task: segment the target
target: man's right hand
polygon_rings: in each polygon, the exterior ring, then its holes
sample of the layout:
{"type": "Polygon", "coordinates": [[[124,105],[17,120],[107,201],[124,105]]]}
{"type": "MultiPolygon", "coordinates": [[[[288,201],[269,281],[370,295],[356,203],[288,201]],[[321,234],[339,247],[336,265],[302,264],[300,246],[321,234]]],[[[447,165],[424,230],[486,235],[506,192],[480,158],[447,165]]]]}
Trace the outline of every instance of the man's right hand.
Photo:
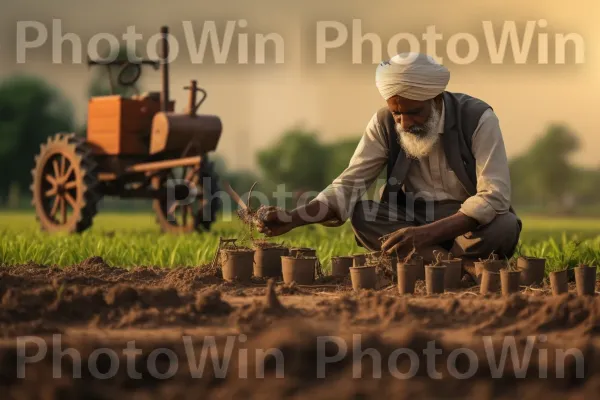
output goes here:
{"type": "Polygon", "coordinates": [[[272,210],[269,210],[256,225],[260,233],[262,233],[269,237],[282,235],[297,227],[297,226],[293,219],[292,213],[279,209],[272,210]]]}
{"type": "MultiPolygon", "coordinates": [[[[336,214],[323,203],[316,201],[312,201],[308,204],[290,211],[281,210],[274,207],[263,215],[261,220],[256,224],[258,231],[268,236],[278,236],[286,233],[298,227],[316,223],[326,223],[336,217],[336,214]],[[316,216],[319,215],[319,218],[312,218],[309,216],[316,216]],[[325,213],[322,212],[325,206],[325,213]]],[[[339,224],[335,224],[334,226],[339,226],[339,224]]]]}

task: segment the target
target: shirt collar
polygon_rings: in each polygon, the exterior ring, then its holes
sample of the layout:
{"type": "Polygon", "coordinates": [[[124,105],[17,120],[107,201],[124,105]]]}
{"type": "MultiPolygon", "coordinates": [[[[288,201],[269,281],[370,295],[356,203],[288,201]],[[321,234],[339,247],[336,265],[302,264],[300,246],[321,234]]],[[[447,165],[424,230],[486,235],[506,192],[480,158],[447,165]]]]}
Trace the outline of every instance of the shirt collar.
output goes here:
{"type": "Polygon", "coordinates": [[[443,97],[442,99],[441,118],[440,118],[436,128],[437,132],[441,135],[444,133],[445,117],[445,105],[443,97]]]}

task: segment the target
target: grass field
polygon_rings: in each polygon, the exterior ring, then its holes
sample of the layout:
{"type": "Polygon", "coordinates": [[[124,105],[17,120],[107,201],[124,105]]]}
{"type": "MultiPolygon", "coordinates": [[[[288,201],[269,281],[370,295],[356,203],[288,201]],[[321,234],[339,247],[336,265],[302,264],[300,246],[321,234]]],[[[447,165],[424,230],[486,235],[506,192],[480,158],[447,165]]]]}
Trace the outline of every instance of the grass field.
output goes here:
{"type": "MultiPolygon", "coordinates": [[[[247,239],[249,234],[236,219],[230,218],[217,222],[210,233],[175,236],[161,234],[152,214],[147,213],[125,214],[102,212],[97,216],[91,229],[80,235],[50,235],[40,232],[33,213],[25,212],[0,212],[0,264],[10,264],[25,263],[30,261],[43,264],[64,266],[76,263],[92,256],[100,256],[111,265],[124,267],[141,266],[173,267],[178,266],[196,266],[209,262],[213,257],[219,237],[247,239]]],[[[523,216],[524,227],[518,253],[533,256],[542,256],[548,259],[549,270],[583,263],[600,265],[600,219],[576,219],[523,216]]],[[[318,225],[304,227],[273,240],[289,245],[316,248],[326,270],[328,269],[331,256],[357,253],[365,251],[356,245],[351,227],[347,224],[339,228],[328,228],[318,225]]]]}

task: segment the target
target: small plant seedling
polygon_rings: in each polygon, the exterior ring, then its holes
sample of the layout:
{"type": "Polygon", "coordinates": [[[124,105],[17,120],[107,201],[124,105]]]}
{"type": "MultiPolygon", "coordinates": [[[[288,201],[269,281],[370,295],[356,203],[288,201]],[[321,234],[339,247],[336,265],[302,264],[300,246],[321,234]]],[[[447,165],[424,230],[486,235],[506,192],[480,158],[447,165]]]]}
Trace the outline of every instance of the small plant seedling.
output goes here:
{"type": "Polygon", "coordinates": [[[507,269],[509,272],[515,272],[519,270],[519,269],[517,266],[517,259],[513,258],[515,257],[508,259],[510,258],[505,257],[506,261],[507,269]]]}
{"type": "Polygon", "coordinates": [[[499,260],[499,257],[493,250],[488,257],[489,258],[485,259],[479,258],[479,261],[483,263],[487,263],[497,261],[499,260]]]}
{"type": "Polygon", "coordinates": [[[261,248],[270,247],[277,247],[280,245],[266,246],[267,240],[263,239],[255,239],[254,235],[254,231],[259,223],[265,220],[268,213],[275,211],[278,212],[282,212],[286,211],[279,207],[261,205],[258,209],[254,210],[250,205],[250,201],[253,189],[257,185],[256,181],[249,190],[247,204],[243,202],[239,196],[231,189],[232,195],[236,198],[241,208],[237,213],[238,216],[244,225],[246,225],[248,229],[248,235],[251,241],[256,245],[261,246],[261,248]]]}
{"type": "MultiPolygon", "coordinates": [[[[443,257],[444,257],[442,252],[435,250],[433,252],[435,262],[432,264],[430,265],[435,266],[439,266],[443,265],[443,257]]],[[[448,256],[448,260],[451,260],[451,253],[449,253],[448,256]]]]}

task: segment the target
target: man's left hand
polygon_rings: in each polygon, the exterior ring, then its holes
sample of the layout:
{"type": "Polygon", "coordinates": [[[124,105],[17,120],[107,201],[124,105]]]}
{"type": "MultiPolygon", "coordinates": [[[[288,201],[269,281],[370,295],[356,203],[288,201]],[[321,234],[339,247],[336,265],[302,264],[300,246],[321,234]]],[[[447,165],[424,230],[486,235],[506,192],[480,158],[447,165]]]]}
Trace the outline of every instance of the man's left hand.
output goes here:
{"type": "Polygon", "coordinates": [[[420,226],[418,227],[409,227],[400,229],[390,235],[383,243],[381,247],[381,251],[391,254],[397,251],[408,251],[412,250],[413,246],[418,249],[435,244],[435,238],[433,233],[428,226],[420,226]]]}

